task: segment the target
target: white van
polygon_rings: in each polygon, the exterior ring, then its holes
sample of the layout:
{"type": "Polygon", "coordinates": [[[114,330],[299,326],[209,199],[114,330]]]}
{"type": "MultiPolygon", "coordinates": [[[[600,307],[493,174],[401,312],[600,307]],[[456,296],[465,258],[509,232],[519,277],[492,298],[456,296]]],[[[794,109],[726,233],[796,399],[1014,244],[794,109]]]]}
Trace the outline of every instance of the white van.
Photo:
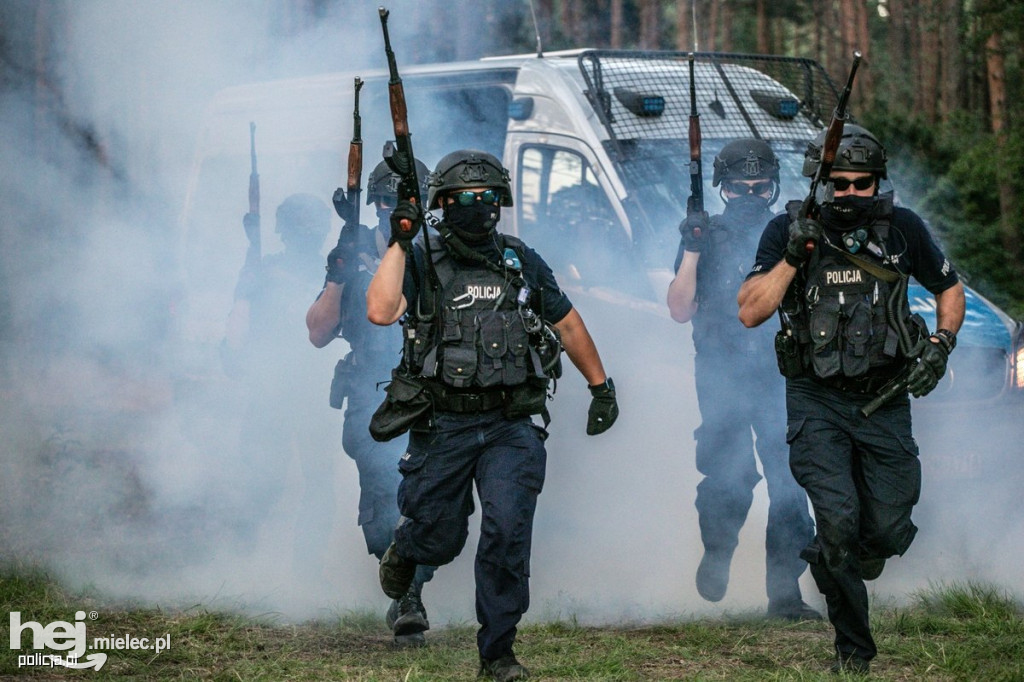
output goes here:
{"type": "MultiPolygon", "coordinates": [[[[603,294],[606,300],[666,317],[664,301],[690,186],[688,131],[690,112],[688,53],[577,50],[556,53],[488,58],[477,61],[402,68],[415,155],[431,169],[441,156],[458,148],[480,148],[501,157],[511,173],[515,205],[502,213],[501,230],[520,236],[544,255],[567,287],[603,294]]],[[[214,343],[220,332],[246,246],[240,218],[246,208],[250,157],[250,122],[255,123],[264,216],[291,192],[309,192],[328,199],[346,177],[355,75],[365,80],[360,99],[365,178],[379,161],[384,142],[392,136],[386,69],[374,72],[331,74],[233,87],[220,92],[209,105],[181,220],[181,264],[189,305],[183,314],[184,334],[195,342],[214,343]]],[[[707,53],[694,54],[697,112],[700,116],[706,209],[713,214],[722,208],[711,182],[712,160],[723,144],[742,135],[768,140],[780,160],[782,194],[776,208],[805,195],[809,182],[801,173],[806,145],[829,120],[838,90],[818,63],[803,58],[707,53]]],[[[968,289],[968,317],[946,380],[927,401],[992,402],[1024,394],[1024,354],[1021,325],[968,289]]],[[[935,326],[930,294],[911,288],[913,308],[935,326]]],[[[273,251],[272,219],[263,219],[264,249],[273,251]]]]}

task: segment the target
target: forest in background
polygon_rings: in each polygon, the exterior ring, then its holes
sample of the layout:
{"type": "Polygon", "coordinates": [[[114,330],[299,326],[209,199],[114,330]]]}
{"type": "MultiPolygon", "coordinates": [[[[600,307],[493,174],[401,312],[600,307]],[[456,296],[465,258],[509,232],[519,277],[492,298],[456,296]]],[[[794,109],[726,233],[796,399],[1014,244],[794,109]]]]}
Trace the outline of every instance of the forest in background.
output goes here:
{"type": "MultiPolygon", "coordinates": [[[[326,30],[335,36],[308,41],[308,50],[323,50],[323,72],[339,62],[331,52],[337,41],[337,27],[354,14],[375,13],[376,4],[394,4],[395,24],[415,27],[415,40],[401,43],[402,58],[407,64],[582,47],[718,51],[809,57],[821,62],[837,84],[844,82],[855,49],[864,55],[851,102],[852,115],[884,141],[901,196],[928,218],[969,283],[1018,318],[1024,317],[1024,133],[1020,45],[1024,34],[1024,3],[992,0],[588,0],[424,0],[377,3],[366,0],[267,0],[246,3],[246,12],[266,23],[266,35],[302,39],[326,30]]],[[[68,0],[8,0],[0,10],[0,91],[25,90],[34,99],[34,117],[48,119],[115,184],[126,182],[124,170],[152,148],[121,146],[117,132],[92,123],[75,110],[75,86],[58,67],[68,35],[73,34],[68,0]]],[[[249,80],[306,75],[279,58],[265,36],[242,44],[252,64],[249,80]]],[[[37,142],[40,154],[60,154],[65,148],[41,137],[37,142]]],[[[136,87],[144,95],[154,74],[142,72],[136,87]]],[[[146,104],[123,115],[145,117],[146,104]]],[[[381,67],[379,55],[367,55],[367,62],[381,67]]],[[[141,188],[160,196],[160,188],[141,188]]]]}

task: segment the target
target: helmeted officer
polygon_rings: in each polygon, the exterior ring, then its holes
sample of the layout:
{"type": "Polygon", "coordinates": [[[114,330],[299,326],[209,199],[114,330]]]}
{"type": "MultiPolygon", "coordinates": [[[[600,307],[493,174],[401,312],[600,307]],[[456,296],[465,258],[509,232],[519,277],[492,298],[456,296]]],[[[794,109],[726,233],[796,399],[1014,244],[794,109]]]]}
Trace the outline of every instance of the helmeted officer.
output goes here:
{"type": "Polygon", "coordinates": [[[259,528],[277,508],[275,504],[284,495],[288,469],[296,459],[300,465],[303,492],[291,534],[294,571],[310,586],[323,579],[324,539],[330,536],[334,514],[334,456],[320,444],[321,425],[308,408],[298,387],[315,381],[320,369],[314,352],[302,343],[302,332],[287,321],[302,317],[309,292],[318,285],[317,264],[322,262],[321,248],[330,229],[330,209],[320,197],[298,192],[285,198],[276,208],[274,229],[284,249],[264,255],[251,248],[236,284],[235,295],[221,352],[226,373],[242,381],[247,401],[239,435],[239,447],[229,495],[238,496],[241,541],[253,548],[259,528]]]}
{"type": "Polygon", "coordinates": [[[399,505],[402,517],[380,567],[381,586],[388,595],[402,594],[420,564],[444,565],[460,554],[468,535],[468,518],[474,509],[472,489],[475,482],[483,513],[475,568],[480,674],[500,680],[524,679],[528,674],[512,652],[517,625],[529,604],[528,579],[533,516],[545,476],[545,430],[531,421],[532,414],[545,413],[547,386],[555,370],[558,340],[588,382],[593,396],[586,431],[592,435],[610,428],[618,413],[615,392],[583,320],[562,291],[545,261],[522,241],[496,231],[502,208],[513,205],[508,172],[491,153],[464,149],[444,156],[429,177],[427,209],[442,209],[444,218],[436,226],[440,239],[430,234],[412,244],[423,217],[420,206],[402,201],[392,215],[392,242],[367,293],[369,319],[385,326],[404,316],[404,358],[393,382],[427,394],[432,406],[412,428],[407,453],[402,457],[399,505]]]}
{"type": "Polygon", "coordinates": [[[718,188],[725,207],[722,213],[708,219],[706,214],[688,216],[680,225],[682,237],[675,264],[677,274],[669,288],[666,302],[676,322],[692,321],[695,356],[695,380],[702,423],[696,431],[696,467],[705,476],[697,488],[696,502],[704,551],[695,580],[701,597],[717,603],[727,591],[731,560],[753,499],[753,490],[759,480],[753,437],[767,484],[769,507],[766,534],[766,585],[769,617],[789,620],[820,619],[820,615],[803,602],[798,581],[807,564],[798,555],[814,534],[806,496],[789,470],[785,431],[784,385],[775,368],[771,330],[748,331],[739,323],[736,296],[745,274],[749,271],[761,232],[774,215],[770,209],[779,197],[779,163],[768,142],[749,138],[728,142],[715,157],[712,185],[718,188]]]}
{"type": "MultiPolygon", "coordinates": [[[[888,383],[905,376],[908,390],[917,398],[931,392],[943,375],[965,312],[964,287],[922,220],[911,210],[893,205],[892,193],[878,191],[887,174],[885,149],[871,133],[858,125],[846,124],[816,221],[802,215],[797,202],[765,228],[752,271],[739,291],[740,319],[746,326],[757,326],[779,311],[784,325],[778,336],[778,365],[786,377],[790,464],[797,481],[808,492],[817,524],[817,536],[802,553],[825,600],[835,633],[836,659],[832,670],[866,672],[877,650],[870,631],[866,581],[879,577],[887,557],[904,554],[917,532],[910,515],[920,493],[921,477],[917,446],[912,436],[909,398],[905,390],[868,417],[861,411],[888,383]],[[908,314],[906,283],[911,275],[935,296],[937,330],[929,336],[922,323],[908,314]]],[[[804,174],[814,175],[822,153],[824,133],[808,146],[804,174]]]]}
{"type": "MultiPolygon", "coordinates": [[[[404,449],[404,439],[378,443],[369,434],[368,425],[379,400],[376,385],[387,379],[401,349],[401,336],[398,329],[375,326],[366,319],[366,291],[390,239],[390,216],[397,203],[398,176],[382,160],[372,171],[367,181],[366,202],[376,208],[377,225],[371,228],[351,220],[354,215],[343,196],[335,195],[336,211],[346,220],[337,244],[327,256],[325,286],[307,312],[306,322],[311,343],[320,349],[338,337],[346,340],[351,350],[337,363],[331,393],[331,405],[337,408],[345,407],[342,440],[343,450],[356,462],[360,488],[358,523],[363,532],[368,552],[380,559],[390,544],[399,517],[396,498],[400,477],[397,466],[404,449]]],[[[423,584],[433,575],[433,567],[421,566],[407,593],[395,598],[388,610],[386,620],[398,644],[421,644],[429,624],[421,596],[423,584]]],[[[421,179],[426,177],[427,167],[416,160],[421,179]]]]}

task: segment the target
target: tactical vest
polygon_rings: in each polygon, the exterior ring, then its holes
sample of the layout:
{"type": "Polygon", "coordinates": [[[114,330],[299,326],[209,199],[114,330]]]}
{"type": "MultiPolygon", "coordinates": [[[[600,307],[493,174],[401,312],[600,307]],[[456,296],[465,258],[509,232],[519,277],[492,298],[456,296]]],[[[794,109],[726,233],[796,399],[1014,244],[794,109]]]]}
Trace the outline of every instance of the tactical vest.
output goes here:
{"type": "MultiPolygon", "coordinates": [[[[738,319],[737,293],[750,270],[760,234],[760,228],[752,226],[742,227],[732,225],[721,215],[712,216],[707,244],[701,253],[696,276],[696,292],[699,308],[691,323],[695,348],[698,353],[732,357],[736,355],[771,357],[771,331],[763,328],[745,329],[738,319]]],[[[771,212],[765,211],[764,226],[772,216],[771,212]]]]}
{"type": "Polygon", "coordinates": [[[798,274],[781,308],[788,317],[799,351],[803,371],[820,379],[836,379],[875,376],[892,377],[907,364],[900,345],[900,333],[893,323],[902,324],[905,329],[915,326],[907,312],[905,276],[885,264],[885,248],[889,227],[890,210],[885,212],[866,228],[865,248],[857,248],[853,257],[849,249],[822,239],[803,272],[798,274]]]}
{"type": "Polygon", "coordinates": [[[401,346],[401,336],[395,326],[380,326],[370,323],[367,318],[366,292],[380,262],[377,240],[380,231],[360,226],[359,241],[349,274],[345,279],[341,302],[341,317],[339,327],[339,334],[361,358],[363,363],[377,362],[393,367],[395,355],[401,346]]]}
{"type": "Polygon", "coordinates": [[[461,262],[457,266],[444,246],[434,249],[433,269],[436,274],[436,286],[422,289],[419,298],[430,297],[433,288],[433,311],[426,311],[423,300],[417,302],[416,310],[403,321],[405,363],[410,371],[456,390],[483,391],[523,385],[533,377],[548,378],[542,359],[542,321],[528,305],[531,293],[521,274],[520,261],[521,241],[503,235],[505,249],[504,266],[495,271],[480,264],[461,262]]]}

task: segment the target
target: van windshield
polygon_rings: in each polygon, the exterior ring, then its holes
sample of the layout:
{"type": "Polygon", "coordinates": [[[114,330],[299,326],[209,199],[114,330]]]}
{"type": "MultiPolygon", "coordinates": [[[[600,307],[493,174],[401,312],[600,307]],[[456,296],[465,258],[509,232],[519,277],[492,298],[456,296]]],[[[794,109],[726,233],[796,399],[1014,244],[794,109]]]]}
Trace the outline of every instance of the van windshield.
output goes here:
{"type": "MultiPolygon", "coordinates": [[[[621,140],[617,146],[607,142],[607,151],[621,169],[621,176],[627,188],[627,205],[631,224],[639,226],[635,231],[637,243],[645,243],[644,252],[663,262],[665,250],[678,244],[677,226],[684,215],[690,191],[689,147],[687,139],[667,140],[621,140]]],[[[788,200],[805,198],[811,181],[801,174],[807,140],[770,141],[780,164],[780,197],[772,208],[780,213],[788,200]]],[[[702,168],[705,210],[712,215],[722,212],[724,204],[720,197],[720,187],[712,187],[714,158],[729,139],[704,139],[702,146],[702,168]]]]}

